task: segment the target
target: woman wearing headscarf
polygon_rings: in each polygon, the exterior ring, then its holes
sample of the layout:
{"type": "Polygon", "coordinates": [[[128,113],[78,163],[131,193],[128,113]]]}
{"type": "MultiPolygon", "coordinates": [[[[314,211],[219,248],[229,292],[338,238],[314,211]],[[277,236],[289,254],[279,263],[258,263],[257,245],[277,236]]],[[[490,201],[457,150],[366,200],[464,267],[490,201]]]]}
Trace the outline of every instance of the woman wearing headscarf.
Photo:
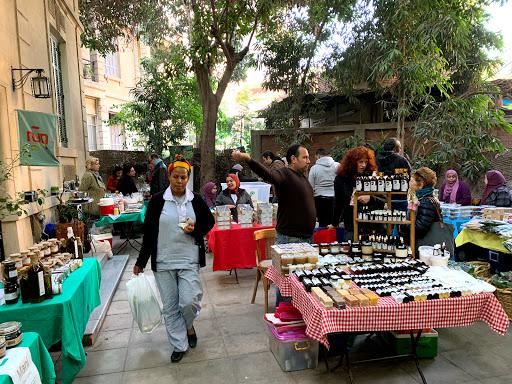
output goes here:
{"type": "Polygon", "coordinates": [[[511,204],[511,196],[509,191],[506,187],[506,181],[502,173],[496,170],[486,172],[485,181],[486,186],[483,193],[480,205],[489,205],[499,207],[509,207],[511,204]]]}
{"type": "Polygon", "coordinates": [[[125,196],[133,193],[138,192],[134,179],[136,173],[134,167],[130,165],[125,165],[123,168],[123,175],[119,180],[117,186],[117,190],[125,196]]]}
{"type": "Polygon", "coordinates": [[[111,176],[109,178],[107,182],[107,190],[114,193],[116,192],[118,182],[122,175],[122,168],[119,166],[115,166],[111,176]]]}
{"type": "Polygon", "coordinates": [[[148,205],[144,225],[143,243],[132,273],[137,275],[143,271],[150,257],[151,265],[163,304],[163,313],[169,342],[174,348],[171,357],[173,363],[179,362],[189,347],[194,348],[198,343],[193,323],[200,309],[203,292],[199,269],[205,266],[205,250],[203,238],[215,224],[212,214],[200,195],[191,191],[186,188],[190,175],[190,164],[180,155],[176,160],[168,167],[170,186],[166,189],[153,195],[148,205]]]}
{"type": "Polygon", "coordinates": [[[95,216],[100,216],[99,200],[105,196],[106,188],[104,183],[98,171],[100,167],[99,159],[95,157],[89,157],[86,161],[86,167],[87,169],[82,178],[79,188],[79,190],[88,192],[90,197],[94,199],[94,201],[88,204],[84,204],[83,209],[89,214],[95,216]]]}
{"type": "Polygon", "coordinates": [[[210,208],[214,207],[217,197],[217,188],[214,182],[209,182],[204,186],[203,191],[203,198],[204,200],[208,206],[210,208]]]}
{"type": "Polygon", "coordinates": [[[234,221],[238,222],[237,206],[243,204],[248,204],[253,208],[252,200],[250,196],[246,190],[240,188],[240,182],[236,174],[229,174],[226,178],[227,188],[225,189],[219,194],[215,203],[215,206],[226,205],[230,208],[234,221]]]}
{"type": "Polygon", "coordinates": [[[446,203],[466,205],[470,205],[472,201],[471,194],[470,186],[466,183],[459,180],[457,172],[454,170],[448,170],[445,175],[445,179],[446,181],[441,187],[439,195],[439,200],[446,203]]]}

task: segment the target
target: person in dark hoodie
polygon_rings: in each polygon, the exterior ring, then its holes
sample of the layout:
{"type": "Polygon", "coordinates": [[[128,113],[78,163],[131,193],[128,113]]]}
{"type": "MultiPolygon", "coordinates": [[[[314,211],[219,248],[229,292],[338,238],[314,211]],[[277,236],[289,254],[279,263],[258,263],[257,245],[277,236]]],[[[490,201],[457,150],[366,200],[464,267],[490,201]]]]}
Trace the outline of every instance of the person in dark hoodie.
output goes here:
{"type": "Polygon", "coordinates": [[[407,169],[409,175],[411,171],[411,167],[407,159],[399,154],[401,148],[401,144],[399,140],[395,138],[390,138],[385,141],[383,150],[376,156],[375,161],[379,172],[383,172],[386,174],[394,174],[396,169],[407,169]]]}

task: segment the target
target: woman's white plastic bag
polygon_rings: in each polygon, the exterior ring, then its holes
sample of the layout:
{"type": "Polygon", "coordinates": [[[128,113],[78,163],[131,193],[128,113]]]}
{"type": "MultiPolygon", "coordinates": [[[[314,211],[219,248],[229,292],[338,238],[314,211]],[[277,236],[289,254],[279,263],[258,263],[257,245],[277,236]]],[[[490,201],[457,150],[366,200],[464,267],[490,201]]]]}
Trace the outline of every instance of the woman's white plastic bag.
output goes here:
{"type": "Polygon", "coordinates": [[[126,283],[128,299],[133,317],[142,333],[151,333],[162,321],[162,316],[160,307],[146,275],[142,273],[135,275],[126,283]]]}

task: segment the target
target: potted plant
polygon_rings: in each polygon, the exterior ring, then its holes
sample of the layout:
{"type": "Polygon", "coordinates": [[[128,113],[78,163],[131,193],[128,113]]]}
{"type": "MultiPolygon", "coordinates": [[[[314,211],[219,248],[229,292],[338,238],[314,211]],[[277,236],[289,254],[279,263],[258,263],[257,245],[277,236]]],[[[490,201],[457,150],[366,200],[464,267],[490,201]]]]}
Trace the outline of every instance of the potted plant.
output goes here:
{"type": "Polygon", "coordinates": [[[81,218],[78,217],[79,213],[76,207],[70,204],[63,204],[60,196],[59,199],[62,203],[57,206],[57,211],[58,223],[55,223],[56,237],[59,239],[63,238],[67,238],[67,228],[72,226],[75,237],[79,236],[84,242],[84,223],[81,218]]]}

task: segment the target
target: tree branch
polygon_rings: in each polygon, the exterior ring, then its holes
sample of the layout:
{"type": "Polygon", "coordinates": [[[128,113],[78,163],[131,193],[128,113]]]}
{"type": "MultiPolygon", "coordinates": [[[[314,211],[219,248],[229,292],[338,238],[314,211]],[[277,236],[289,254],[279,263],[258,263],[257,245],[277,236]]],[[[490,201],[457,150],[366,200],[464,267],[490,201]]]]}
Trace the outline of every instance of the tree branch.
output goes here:
{"type": "Polygon", "coordinates": [[[210,0],[211,8],[212,6],[213,18],[213,23],[211,27],[211,31],[217,42],[220,46],[228,62],[232,61],[231,53],[226,44],[222,39],[222,37],[219,29],[215,8],[215,2],[214,0],[210,0]]]}

